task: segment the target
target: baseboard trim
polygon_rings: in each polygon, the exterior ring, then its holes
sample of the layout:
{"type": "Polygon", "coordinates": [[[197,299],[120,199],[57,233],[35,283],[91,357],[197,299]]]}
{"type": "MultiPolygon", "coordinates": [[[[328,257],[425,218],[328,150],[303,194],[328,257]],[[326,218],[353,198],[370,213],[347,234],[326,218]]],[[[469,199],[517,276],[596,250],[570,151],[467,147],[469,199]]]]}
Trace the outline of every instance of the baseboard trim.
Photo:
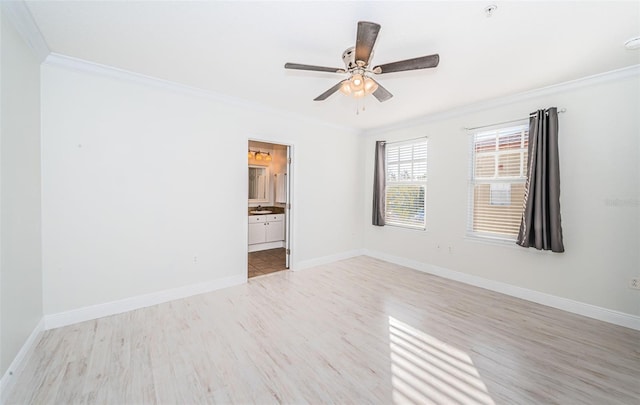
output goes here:
{"type": "Polygon", "coordinates": [[[296,271],[305,269],[330,263],[341,260],[348,259],[354,257],[360,256],[364,254],[364,249],[356,249],[349,251],[343,252],[336,254],[325,256],[313,259],[303,261],[296,263],[292,270],[296,271]]]}
{"type": "Polygon", "coordinates": [[[41,334],[45,329],[45,325],[44,318],[41,319],[28,337],[23,345],[11,363],[0,381],[0,404],[4,404],[12,390],[17,376],[22,372],[32,348],[38,343],[41,334]]]}
{"type": "Polygon", "coordinates": [[[47,315],[44,318],[44,326],[45,330],[57,328],[81,322],[118,314],[200,294],[209,292],[241,284],[246,283],[248,275],[244,274],[209,281],[185,286],[132,297],[120,300],[80,308],[68,311],[47,315]]]}
{"type": "Polygon", "coordinates": [[[283,241],[278,241],[274,242],[270,242],[262,243],[258,244],[248,245],[248,251],[249,253],[254,252],[271,249],[280,248],[284,248],[285,246],[285,242],[283,241]]]}
{"type": "Polygon", "coordinates": [[[497,292],[543,305],[628,328],[640,331],[640,316],[625,313],[573,300],[488,279],[409,259],[367,249],[363,249],[363,254],[375,258],[441,277],[497,292]]]}
{"type": "MultiPolygon", "coordinates": [[[[210,281],[147,294],[80,308],[68,311],[46,315],[44,317],[44,330],[53,329],[73,324],[118,314],[200,294],[245,283],[248,275],[239,275],[210,281]]],[[[360,249],[350,251],[299,262],[291,269],[296,271],[362,255],[364,251],[360,249]]]]}

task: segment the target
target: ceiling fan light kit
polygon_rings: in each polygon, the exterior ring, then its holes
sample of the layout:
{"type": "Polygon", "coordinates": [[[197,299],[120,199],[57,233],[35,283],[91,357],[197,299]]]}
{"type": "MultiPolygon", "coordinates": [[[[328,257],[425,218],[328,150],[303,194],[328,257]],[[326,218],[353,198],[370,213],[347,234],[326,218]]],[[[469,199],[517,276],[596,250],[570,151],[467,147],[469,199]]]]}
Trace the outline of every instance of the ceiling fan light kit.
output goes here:
{"type": "Polygon", "coordinates": [[[368,95],[373,95],[378,101],[383,102],[394,96],[370,76],[388,73],[429,68],[435,68],[439,63],[439,55],[436,54],[389,63],[370,68],[369,64],[373,54],[373,50],[381,25],[372,22],[360,21],[358,25],[356,41],[356,45],[344,51],[342,57],[346,69],[291,63],[286,63],[285,68],[290,69],[336,73],[345,73],[349,76],[314,99],[314,101],[322,101],[338,91],[345,95],[357,98],[362,98],[368,95]]]}
{"type": "Polygon", "coordinates": [[[352,96],[356,98],[360,98],[371,94],[376,91],[379,86],[374,80],[364,75],[365,74],[355,73],[350,78],[342,82],[340,90],[343,94],[348,96],[352,96]]]}

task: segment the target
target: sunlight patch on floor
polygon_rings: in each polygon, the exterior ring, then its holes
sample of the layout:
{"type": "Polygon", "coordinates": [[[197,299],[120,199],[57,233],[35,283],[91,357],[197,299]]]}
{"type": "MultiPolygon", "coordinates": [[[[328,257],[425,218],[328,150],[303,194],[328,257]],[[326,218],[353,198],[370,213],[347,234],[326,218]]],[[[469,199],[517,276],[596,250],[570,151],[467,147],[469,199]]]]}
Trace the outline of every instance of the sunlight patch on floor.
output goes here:
{"type": "Polygon", "coordinates": [[[493,405],[496,404],[489,395],[486,387],[468,354],[445,343],[391,316],[389,316],[389,330],[392,382],[394,403],[447,404],[470,404],[493,405]]]}

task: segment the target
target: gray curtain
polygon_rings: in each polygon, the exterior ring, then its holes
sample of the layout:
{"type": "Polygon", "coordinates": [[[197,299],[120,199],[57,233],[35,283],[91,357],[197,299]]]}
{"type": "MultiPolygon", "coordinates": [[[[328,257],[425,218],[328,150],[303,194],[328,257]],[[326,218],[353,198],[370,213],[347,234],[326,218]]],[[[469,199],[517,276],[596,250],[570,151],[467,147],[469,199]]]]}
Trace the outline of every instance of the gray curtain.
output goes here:
{"type": "Polygon", "coordinates": [[[386,145],[385,141],[376,141],[374,176],[373,199],[372,224],[378,226],[385,226],[385,197],[386,175],[386,161],[385,157],[386,145]]]}
{"type": "Polygon", "coordinates": [[[525,247],[534,247],[539,250],[550,250],[554,252],[564,252],[561,223],[560,204],[560,183],[558,145],[558,121],[557,108],[553,107],[546,110],[539,110],[530,115],[527,179],[525,186],[524,209],[517,241],[518,245],[525,247]]]}

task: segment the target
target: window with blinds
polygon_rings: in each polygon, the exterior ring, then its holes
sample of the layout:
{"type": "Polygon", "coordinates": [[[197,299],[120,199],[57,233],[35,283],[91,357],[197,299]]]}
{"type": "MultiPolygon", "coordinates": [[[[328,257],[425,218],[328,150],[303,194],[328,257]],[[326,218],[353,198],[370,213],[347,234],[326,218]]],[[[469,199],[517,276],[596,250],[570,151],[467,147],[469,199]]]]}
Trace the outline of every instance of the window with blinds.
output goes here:
{"type": "Polygon", "coordinates": [[[422,138],[418,140],[390,143],[386,143],[386,187],[385,191],[386,205],[385,218],[386,224],[417,229],[425,229],[425,202],[427,179],[427,138],[422,138]]]}
{"type": "Polygon", "coordinates": [[[485,237],[508,240],[515,240],[519,230],[523,209],[525,184],[527,171],[528,137],[528,125],[524,123],[520,125],[473,133],[471,137],[471,171],[468,232],[472,236],[485,237]]]}

